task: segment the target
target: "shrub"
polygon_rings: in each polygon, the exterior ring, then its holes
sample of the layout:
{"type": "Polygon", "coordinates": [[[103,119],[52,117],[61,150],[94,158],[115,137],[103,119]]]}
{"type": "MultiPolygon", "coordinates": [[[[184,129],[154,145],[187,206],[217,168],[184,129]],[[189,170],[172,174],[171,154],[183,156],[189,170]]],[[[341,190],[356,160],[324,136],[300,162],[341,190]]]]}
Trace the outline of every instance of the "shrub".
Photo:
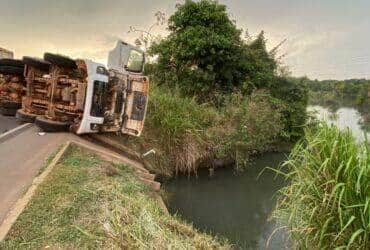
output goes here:
{"type": "Polygon", "coordinates": [[[178,87],[183,95],[196,96],[199,102],[209,101],[217,94],[231,93],[242,88],[248,79],[248,84],[257,87],[270,81],[273,76],[276,65],[274,58],[270,56],[266,49],[263,33],[259,35],[257,39],[248,46],[241,38],[241,32],[227,14],[226,6],[210,0],[192,1],[188,0],[183,4],[177,5],[177,10],[170,18],[168,22],[170,34],[160,42],[151,46],[149,53],[158,56],[157,62],[147,67],[155,82],[174,87],[178,87]]]}
{"type": "Polygon", "coordinates": [[[284,77],[277,77],[271,90],[274,97],[280,99],[284,105],[284,108],[282,109],[284,126],[285,138],[292,141],[295,141],[301,138],[304,134],[304,126],[307,120],[308,89],[306,83],[306,79],[304,78],[297,79],[284,77]]]}
{"type": "Polygon", "coordinates": [[[273,142],[281,135],[283,127],[281,111],[282,106],[280,101],[274,98],[266,91],[255,91],[251,96],[245,97],[240,94],[235,94],[231,95],[225,106],[219,111],[222,115],[222,120],[221,127],[214,127],[210,130],[218,132],[212,136],[214,144],[213,148],[215,149],[217,158],[230,157],[236,162],[238,168],[245,166],[248,161],[250,156],[259,153],[267,151],[273,142]]]}
{"type": "Polygon", "coordinates": [[[326,125],[322,125],[316,129],[307,130],[305,139],[296,145],[289,158],[282,166],[285,177],[290,181],[290,185],[280,190],[278,204],[273,216],[281,223],[287,226],[295,246],[300,249],[333,249],[337,248],[364,249],[369,249],[370,243],[370,154],[367,142],[357,145],[349,130],[342,132],[335,127],[330,127],[326,125]]]}

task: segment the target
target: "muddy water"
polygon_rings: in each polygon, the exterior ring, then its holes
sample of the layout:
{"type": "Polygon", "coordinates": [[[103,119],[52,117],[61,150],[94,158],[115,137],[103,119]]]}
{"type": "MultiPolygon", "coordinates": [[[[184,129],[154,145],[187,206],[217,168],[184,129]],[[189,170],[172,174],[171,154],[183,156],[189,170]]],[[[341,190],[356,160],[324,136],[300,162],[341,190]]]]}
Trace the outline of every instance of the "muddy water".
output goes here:
{"type": "MultiPolygon", "coordinates": [[[[276,178],[275,174],[270,171],[266,171],[259,176],[262,171],[267,167],[276,167],[285,159],[285,155],[280,153],[272,153],[255,160],[243,173],[236,175],[230,169],[218,170],[212,178],[208,177],[207,173],[200,173],[199,178],[194,178],[181,177],[165,185],[165,190],[169,193],[166,201],[168,208],[172,214],[176,213],[185,220],[192,223],[198,228],[205,232],[209,232],[214,235],[225,237],[232,243],[236,244],[240,247],[247,249],[264,249],[267,240],[276,227],[273,222],[269,222],[268,218],[275,204],[274,194],[279,189],[284,186],[284,181],[281,177],[276,178]]],[[[277,233],[271,242],[272,249],[280,249],[284,248],[283,234],[277,233]]]]}
{"type": "MultiPolygon", "coordinates": [[[[231,169],[220,170],[216,171],[215,176],[210,178],[207,173],[203,173],[197,178],[181,177],[165,185],[168,196],[166,202],[169,209],[172,214],[176,213],[181,217],[205,232],[225,237],[232,243],[243,249],[265,249],[265,245],[271,234],[277,227],[274,223],[268,220],[277,200],[273,197],[276,191],[285,185],[284,180],[280,177],[276,178],[272,172],[266,171],[258,178],[262,170],[266,167],[277,167],[285,158],[285,154],[266,154],[255,160],[251,166],[241,174],[235,175],[231,169]]],[[[330,107],[310,106],[309,111],[315,110],[318,118],[324,120],[330,124],[336,124],[340,129],[350,128],[358,141],[364,140],[364,132],[370,136],[368,128],[370,128],[369,120],[364,119],[360,112],[354,108],[348,107],[341,107],[334,110],[330,107]]],[[[287,249],[284,232],[278,231],[271,240],[269,249],[287,249]]]]}

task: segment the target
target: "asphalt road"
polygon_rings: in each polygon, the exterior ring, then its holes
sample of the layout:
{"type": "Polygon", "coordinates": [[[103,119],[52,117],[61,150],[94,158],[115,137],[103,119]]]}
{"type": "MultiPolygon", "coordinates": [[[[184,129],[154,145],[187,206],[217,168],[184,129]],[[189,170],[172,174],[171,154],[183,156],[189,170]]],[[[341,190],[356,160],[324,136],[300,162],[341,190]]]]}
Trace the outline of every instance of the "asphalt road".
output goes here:
{"type": "Polygon", "coordinates": [[[16,127],[20,125],[16,122],[16,121],[15,117],[7,117],[0,115],[0,134],[4,133],[10,130],[15,128],[16,127]]]}
{"type": "MultiPolygon", "coordinates": [[[[46,134],[41,136],[37,127],[33,126],[12,138],[0,143],[0,225],[3,220],[10,209],[25,189],[31,184],[34,177],[38,174],[39,170],[43,165],[45,161],[58,147],[60,145],[68,140],[69,134],[62,133],[46,134]]],[[[1,129],[6,128],[11,128],[17,125],[10,119],[8,122],[6,118],[1,117],[1,129]]]]}

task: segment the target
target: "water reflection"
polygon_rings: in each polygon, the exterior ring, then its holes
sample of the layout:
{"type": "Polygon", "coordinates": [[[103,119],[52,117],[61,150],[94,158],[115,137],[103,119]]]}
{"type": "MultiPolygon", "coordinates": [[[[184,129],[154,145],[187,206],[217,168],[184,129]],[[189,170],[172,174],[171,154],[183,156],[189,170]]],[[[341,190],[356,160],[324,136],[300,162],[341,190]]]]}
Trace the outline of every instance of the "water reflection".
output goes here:
{"type": "Polygon", "coordinates": [[[366,132],[369,137],[370,133],[366,130],[369,126],[368,121],[363,117],[359,111],[354,108],[344,107],[340,108],[333,112],[328,108],[321,106],[309,106],[308,110],[315,113],[318,119],[326,121],[327,123],[335,125],[341,129],[345,129],[349,128],[352,132],[355,138],[359,141],[363,141],[366,132]]]}
{"type": "MultiPolygon", "coordinates": [[[[260,178],[256,178],[265,167],[277,167],[285,158],[285,154],[272,153],[265,155],[256,161],[243,173],[236,176],[230,169],[218,170],[214,177],[210,178],[205,174],[200,176],[198,179],[194,178],[181,177],[165,185],[165,189],[169,194],[167,201],[168,206],[171,213],[178,213],[183,218],[193,223],[198,228],[204,231],[223,236],[227,238],[233,243],[245,249],[265,249],[265,244],[269,237],[276,227],[274,223],[267,221],[276,203],[274,196],[275,192],[285,185],[284,180],[280,177],[276,178],[275,174],[269,171],[264,172],[260,178]]],[[[278,232],[271,241],[270,249],[285,249],[285,242],[283,238],[283,232],[278,232]]]]}

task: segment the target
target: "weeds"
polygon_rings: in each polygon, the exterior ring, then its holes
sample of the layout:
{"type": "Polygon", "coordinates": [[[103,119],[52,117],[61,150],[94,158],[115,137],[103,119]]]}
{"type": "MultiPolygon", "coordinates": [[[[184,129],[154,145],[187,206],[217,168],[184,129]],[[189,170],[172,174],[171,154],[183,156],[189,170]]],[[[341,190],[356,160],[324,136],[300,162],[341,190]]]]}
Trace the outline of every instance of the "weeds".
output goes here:
{"type": "Polygon", "coordinates": [[[135,139],[117,136],[115,139],[134,148],[138,151],[145,152],[154,148],[156,152],[155,156],[149,159],[152,167],[152,171],[169,177],[175,174],[188,174],[195,173],[200,166],[212,167],[212,160],[226,158],[236,161],[242,169],[251,155],[268,150],[271,145],[282,133],[284,126],[281,120],[281,112],[282,106],[279,100],[275,99],[266,91],[258,91],[247,97],[237,93],[224,97],[224,106],[217,108],[212,105],[197,103],[194,99],[182,96],[175,90],[153,84],[144,132],[141,138],[135,139]]]}
{"type": "Polygon", "coordinates": [[[358,145],[349,131],[340,131],[335,127],[322,124],[316,128],[306,131],[306,138],[296,145],[289,158],[283,165],[286,178],[290,181],[290,185],[280,190],[278,204],[273,216],[281,223],[288,226],[291,236],[296,248],[302,249],[369,249],[370,245],[370,154],[368,142],[358,145]]]}

